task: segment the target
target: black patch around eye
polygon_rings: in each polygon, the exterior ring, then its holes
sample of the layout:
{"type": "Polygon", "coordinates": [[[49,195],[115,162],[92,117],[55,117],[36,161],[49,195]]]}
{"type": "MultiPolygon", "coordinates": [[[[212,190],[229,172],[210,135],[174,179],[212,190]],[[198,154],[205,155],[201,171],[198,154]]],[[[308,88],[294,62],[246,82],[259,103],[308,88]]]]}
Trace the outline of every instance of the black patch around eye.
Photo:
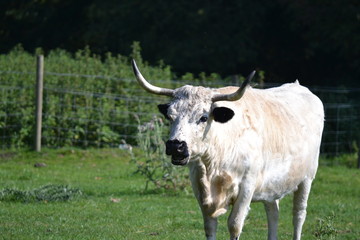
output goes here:
{"type": "Polygon", "coordinates": [[[163,114],[164,115],[166,119],[170,120],[170,118],[168,116],[167,111],[168,113],[168,109],[170,105],[171,104],[159,104],[158,106],[159,112],[163,114]]]}
{"type": "Polygon", "coordinates": [[[203,116],[200,118],[200,122],[205,122],[209,119],[208,118],[207,116],[203,116]]]}
{"type": "Polygon", "coordinates": [[[225,123],[232,119],[235,114],[234,115],[234,111],[228,108],[224,107],[218,107],[214,109],[213,112],[214,121],[222,123],[225,123]]]}

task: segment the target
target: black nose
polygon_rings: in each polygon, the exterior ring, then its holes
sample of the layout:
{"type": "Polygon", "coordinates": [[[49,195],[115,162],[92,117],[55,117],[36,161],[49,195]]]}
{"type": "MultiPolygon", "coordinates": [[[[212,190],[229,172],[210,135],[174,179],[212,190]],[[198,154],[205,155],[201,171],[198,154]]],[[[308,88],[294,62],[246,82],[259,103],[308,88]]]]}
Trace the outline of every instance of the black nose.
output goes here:
{"type": "Polygon", "coordinates": [[[174,158],[172,159],[181,160],[189,156],[188,151],[187,145],[185,141],[173,140],[168,140],[166,143],[166,153],[167,155],[171,155],[174,158]]]}

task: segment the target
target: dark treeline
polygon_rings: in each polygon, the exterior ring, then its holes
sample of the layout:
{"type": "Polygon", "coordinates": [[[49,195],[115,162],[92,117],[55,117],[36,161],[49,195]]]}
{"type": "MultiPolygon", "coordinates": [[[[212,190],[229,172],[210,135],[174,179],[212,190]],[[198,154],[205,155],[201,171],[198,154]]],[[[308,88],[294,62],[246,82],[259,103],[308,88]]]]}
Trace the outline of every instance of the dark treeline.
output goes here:
{"type": "Polygon", "coordinates": [[[56,48],[61,48],[73,52],[88,45],[93,52],[100,54],[108,52],[130,55],[132,41],[140,41],[144,59],[153,64],[161,60],[172,66],[174,71],[180,74],[187,72],[197,73],[202,72],[210,73],[215,72],[220,74],[224,77],[235,74],[247,74],[254,68],[264,70],[266,74],[266,81],[277,82],[289,82],[298,78],[302,84],[311,85],[338,86],[342,85],[356,87],[360,87],[360,0],[301,0],[297,1],[279,0],[270,1],[266,0],[255,1],[251,0],[184,0],[174,1],[152,0],[4,0],[0,4],[0,53],[6,53],[20,42],[28,52],[40,46],[46,51],[56,48]]]}

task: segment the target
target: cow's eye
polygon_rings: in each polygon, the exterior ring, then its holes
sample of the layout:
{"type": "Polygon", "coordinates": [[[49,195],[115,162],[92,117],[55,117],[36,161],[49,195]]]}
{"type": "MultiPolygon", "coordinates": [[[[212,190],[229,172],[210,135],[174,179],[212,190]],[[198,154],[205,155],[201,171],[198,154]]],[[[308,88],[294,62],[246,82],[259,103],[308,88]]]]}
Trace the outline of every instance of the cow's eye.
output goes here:
{"type": "Polygon", "coordinates": [[[200,118],[200,122],[205,122],[209,119],[208,118],[207,116],[203,116],[200,118]]]}

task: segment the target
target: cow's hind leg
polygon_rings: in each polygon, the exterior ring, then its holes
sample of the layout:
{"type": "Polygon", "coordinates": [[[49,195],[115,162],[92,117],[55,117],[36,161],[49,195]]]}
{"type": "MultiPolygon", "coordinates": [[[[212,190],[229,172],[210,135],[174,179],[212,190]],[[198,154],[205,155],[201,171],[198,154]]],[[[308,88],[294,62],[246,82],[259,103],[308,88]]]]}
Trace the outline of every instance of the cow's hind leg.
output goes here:
{"type": "Polygon", "coordinates": [[[304,223],[306,217],[306,213],[307,203],[311,187],[312,179],[306,179],[301,183],[299,185],[297,191],[296,190],[294,194],[293,205],[293,218],[294,232],[293,239],[296,240],[300,240],[301,238],[302,227],[304,223]]]}
{"type": "Polygon", "coordinates": [[[267,216],[268,228],[268,240],[277,240],[277,230],[278,226],[279,210],[279,200],[275,200],[274,202],[264,202],[264,204],[267,216]]]}

